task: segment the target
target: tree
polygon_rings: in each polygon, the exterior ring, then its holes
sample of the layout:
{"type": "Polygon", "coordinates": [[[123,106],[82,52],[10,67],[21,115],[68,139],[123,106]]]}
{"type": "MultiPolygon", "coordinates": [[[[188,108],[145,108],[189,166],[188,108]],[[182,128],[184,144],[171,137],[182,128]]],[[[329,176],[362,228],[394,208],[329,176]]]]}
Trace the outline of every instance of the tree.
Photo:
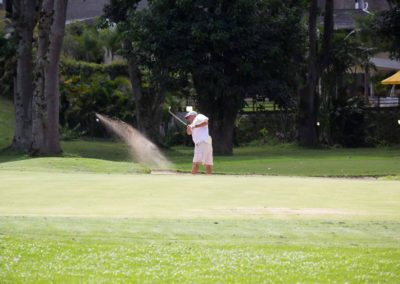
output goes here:
{"type": "Polygon", "coordinates": [[[121,34],[122,46],[121,54],[127,59],[130,79],[135,100],[136,112],[135,114],[137,127],[140,132],[157,144],[161,144],[160,130],[162,118],[162,108],[165,100],[168,72],[157,54],[154,54],[152,48],[148,49],[146,37],[151,37],[153,32],[149,31],[143,34],[140,29],[149,18],[145,16],[147,12],[145,11],[140,12],[136,11],[138,0],[123,1],[119,0],[113,0],[109,5],[105,7],[105,18],[115,24],[121,34]]]}
{"type": "Polygon", "coordinates": [[[14,86],[14,100],[16,116],[16,128],[12,148],[17,151],[29,152],[33,154],[55,154],[60,152],[58,128],[59,114],[59,91],[58,68],[66,17],[67,0],[35,0],[29,1],[19,0],[12,2],[12,18],[17,39],[17,59],[16,76],[14,86]],[[34,39],[33,32],[39,20],[37,56],[36,61],[33,60],[34,39]]]}
{"type": "Polygon", "coordinates": [[[33,56],[32,52],[33,44],[33,32],[37,19],[37,12],[40,1],[34,0],[17,0],[12,2],[12,19],[15,31],[15,35],[17,39],[17,60],[16,73],[14,81],[14,100],[16,123],[14,136],[11,148],[16,151],[23,151],[27,152],[32,142],[32,113],[33,81],[33,56]]]}
{"type": "Polygon", "coordinates": [[[149,11],[143,12],[130,20],[132,36],[136,38],[135,43],[139,50],[145,51],[146,65],[151,67],[160,66],[163,71],[168,73],[189,74],[188,78],[192,78],[197,95],[196,99],[199,110],[210,118],[209,126],[214,143],[214,149],[216,153],[230,155],[233,149],[233,133],[235,120],[238,112],[243,106],[245,96],[259,94],[271,97],[289,106],[290,95],[297,87],[297,77],[292,75],[293,80],[287,80],[286,74],[295,73],[299,68],[295,58],[301,56],[303,37],[302,26],[298,24],[301,20],[301,14],[298,6],[287,5],[280,1],[268,1],[264,0],[254,1],[239,0],[231,1],[168,1],[156,0],[149,3],[149,11]]]}
{"type": "Polygon", "coordinates": [[[333,0],[325,0],[324,23],[324,30],[321,50],[318,50],[317,21],[318,19],[318,0],[310,0],[308,17],[309,16],[308,24],[309,32],[308,72],[305,85],[300,92],[299,103],[298,131],[299,137],[298,137],[300,145],[311,147],[318,145],[317,128],[317,87],[320,76],[329,63],[332,45],[333,29],[333,0]]]}
{"type": "Polygon", "coordinates": [[[388,10],[380,12],[373,16],[371,21],[368,26],[364,27],[364,32],[369,34],[369,39],[373,41],[376,46],[380,46],[383,51],[388,51],[393,58],[400,59],[400,0],[395,0],[393,1],[387,1],[391,4],[391,8],[388,10]]]}
{"type": "Polygon", "coordinates": [[[59,102],[60,98],[59,87],[59,66],[60,56],[65,28],[66,14],[68,0],[44,0],[40,13],[38,48],[37,57],[35,94],[33,108],[33,126],[32,130],[33,136],[33,141],[31,149],[31,153],[35,155],[48,154],[56,154],[61,152],[59,141],[59,102]]]}

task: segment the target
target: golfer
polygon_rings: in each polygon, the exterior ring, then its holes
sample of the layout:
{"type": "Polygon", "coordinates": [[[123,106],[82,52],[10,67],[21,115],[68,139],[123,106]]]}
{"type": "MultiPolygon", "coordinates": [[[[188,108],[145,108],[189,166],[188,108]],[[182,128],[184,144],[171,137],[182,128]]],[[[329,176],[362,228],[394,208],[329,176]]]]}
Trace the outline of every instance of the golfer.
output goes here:
{"type": "Polygon", "coordinates": [[[210,135],[209,137],[208,119],[207,117],[194,111],[190,111],[184,116],[188,122],[187,130],[186,131],[188,135],[192,135],[192,138],[195,145],[193,161],[192,170],[192,174],[198,173],[200,164],[204,164],[206,174],[212,174],[213,158],[213,154],[212,141],[210,135]]]}

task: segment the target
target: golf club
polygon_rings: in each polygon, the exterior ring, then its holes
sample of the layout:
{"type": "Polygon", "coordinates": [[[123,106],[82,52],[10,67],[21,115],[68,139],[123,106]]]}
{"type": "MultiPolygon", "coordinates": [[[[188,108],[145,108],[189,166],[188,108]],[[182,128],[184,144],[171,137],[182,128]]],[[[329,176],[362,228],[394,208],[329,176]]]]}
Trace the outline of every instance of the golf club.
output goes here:
{"type": "Polygon", "coordinates": [[[187,126],[187,123],[185,122],[176,115],[171,111],[171,106],[168,107],[168,112],[176,119],[184,125],[187,126]]]}

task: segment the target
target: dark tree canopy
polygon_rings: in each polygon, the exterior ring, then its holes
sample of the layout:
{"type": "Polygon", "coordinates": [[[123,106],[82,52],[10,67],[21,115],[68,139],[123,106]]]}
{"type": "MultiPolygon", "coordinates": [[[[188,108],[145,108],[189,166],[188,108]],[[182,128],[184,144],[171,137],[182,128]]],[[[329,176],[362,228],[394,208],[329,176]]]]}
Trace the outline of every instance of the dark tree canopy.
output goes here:
{"type": "Polygon", "coordinates": [[[122,26],[130,43],[127,57],[133,58],[143,70],[149,70],[153,80],[158,82],[176,78],[176,74],[190,74],[197,94],[196,98],[200,111],[209,116],[211,132],[214,139],[214,147],[217,153],[232,154],[232,146],[233,128],[237,113],[243,106],[245,97],[257,95],[271,98],[284,107],[294,106],[294,95],[298,88],[300,79],[298,75],[303,66],[305,45],[305,34],[304,27],[301,23],[303,14],[302,7],[281,1],[267,0],[248,1],[244,0],[225,1],[221,0],[205,0],[193,1],[189,0],[173,1],[154,0],[150,2],[149,9],[125,14],[121,11],[120,18],[127,17],[122,26]]]}
{"type": "Polygon", "coordinates": [[[371,28],[374,33],[374,38],[378,40],[378,44],[385,50],[389,51],[392,57],[400,59],[400,1],[391,1],[395,2],[391,10],[384,11],[377,15],[372,22],[371,28]]]}

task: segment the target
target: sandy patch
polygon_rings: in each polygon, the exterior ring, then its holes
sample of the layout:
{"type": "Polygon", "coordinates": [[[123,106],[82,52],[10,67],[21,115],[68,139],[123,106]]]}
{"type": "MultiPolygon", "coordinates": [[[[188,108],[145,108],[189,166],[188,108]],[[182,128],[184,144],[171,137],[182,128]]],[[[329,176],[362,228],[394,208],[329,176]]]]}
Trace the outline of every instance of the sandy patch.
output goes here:
{"type": "Polygon", "coordinates": [[[207,213],[203,210],[188,210],[192,212],[202,213],[206,213],[228,215],[305,215],[309,216],[318,215],[337,215],[346,216],[359,215],[363,215],[363,212],[353,211],[349,211],[337,209],[321,208],[303,208],[295,209],[283,207],[276,208],[270,207],[251,207],[253,208],[245,207],[237,207],[239,208],[225,209],[211,209],[207,211],[207,213]]]}

